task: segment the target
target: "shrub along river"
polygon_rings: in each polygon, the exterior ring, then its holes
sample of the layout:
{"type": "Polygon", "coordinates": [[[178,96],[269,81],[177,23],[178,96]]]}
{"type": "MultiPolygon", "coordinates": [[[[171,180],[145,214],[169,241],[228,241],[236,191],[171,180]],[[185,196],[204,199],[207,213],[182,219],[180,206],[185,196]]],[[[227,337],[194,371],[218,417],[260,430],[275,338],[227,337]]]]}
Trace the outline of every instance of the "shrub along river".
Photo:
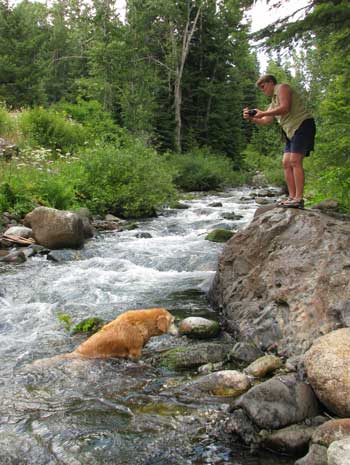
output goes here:
{"type": "Polygon", "coordinates": [[[12,266],[1,265],[0,302],[1,309],[0,332],[1,369],[0,380],[0,464],[5,465],[187,465],[195,464],[268,465],[292,464],[289,459],[268,455],[251,455],[247,449],[239,448],[213,433],[222,419],[230,402],[229,398],[177,396],[168,388],[191,379],[196,372],[177,372],[148,363],[149,354],[174,346],[176,339],[169,335],[153,338],[146,347],[141,362],[121,360],[63,360],[32,364],[36,360],[71,351],[86,337],[70,334],[56,313],[69,314],[74,323],[91,316],[98,316],[107,322],[128,309],[164,306],[177,317],[202,316],[217,319],[216,313],[208,307],[205,296],[213,277],[222,245],[204,240],[208,231],[218,228],[239,229],[252,219],[256,205],[253,200],[242,200],[250,191],[239,189],[186,201],[188,209],[166,210],[157,218],[140,222],[137,230],[104,233],[87,242],[84,249],[76,253],[76,259],[59,263],[48,261],[45,257],[35,256],[22,265],[12,266]],[[234,212],[243,216],[238,220],[226,220],[224,214],[234,212]],[[212,206],[219,201],[222,206],[212,206]]]}

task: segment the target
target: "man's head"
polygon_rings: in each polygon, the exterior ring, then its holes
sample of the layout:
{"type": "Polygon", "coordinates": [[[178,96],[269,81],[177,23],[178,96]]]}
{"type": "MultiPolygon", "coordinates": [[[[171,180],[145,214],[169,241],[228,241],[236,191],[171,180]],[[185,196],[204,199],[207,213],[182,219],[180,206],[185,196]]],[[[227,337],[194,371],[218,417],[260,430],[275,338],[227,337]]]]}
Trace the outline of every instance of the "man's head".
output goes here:
{"type": "Polygon", "coordinates": [[[274,91],[274,87],[276,86],[277,82],[276,78],[272,75],[263,75],[257,80],[256,84],[259,89],[267,96],[271,97],[272,96],[274,91]]]}

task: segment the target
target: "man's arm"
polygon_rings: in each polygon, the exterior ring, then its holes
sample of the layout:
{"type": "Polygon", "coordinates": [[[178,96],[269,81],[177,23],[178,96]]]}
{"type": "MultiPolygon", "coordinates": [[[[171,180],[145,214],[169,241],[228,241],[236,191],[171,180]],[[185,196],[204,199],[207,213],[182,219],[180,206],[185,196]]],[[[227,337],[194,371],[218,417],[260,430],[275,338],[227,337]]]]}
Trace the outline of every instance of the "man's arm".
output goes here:
{"type": "MultiPolygon", "coordinates": [[[[261,118],[272,117],[272,120],[276,116],[281,116],[286,114],[290,112],[291,107],[292,95],[291,87],[287,84],[281,84],[278,89],[279,106],[274,108],[270,108],[265,111],[256,110],[258,111],[254,118],[263,119],[261,118]]],[[[265,124],[267,123],[262,123],[265,124]]]]}
{"type": "MultiPolygon", "coordinates": [[[[249,108],[244,108],[243,111],[243,118],[248,120],[256,124],[260,125],[264,125],[269,124],[273,122],[274,118],[273,116],[265,116],[261,117],[253,116],[249,116],[248,109],[249,108]]],[[[261,110],[255,109],[257,112],[263,113],[261,110]]]]}

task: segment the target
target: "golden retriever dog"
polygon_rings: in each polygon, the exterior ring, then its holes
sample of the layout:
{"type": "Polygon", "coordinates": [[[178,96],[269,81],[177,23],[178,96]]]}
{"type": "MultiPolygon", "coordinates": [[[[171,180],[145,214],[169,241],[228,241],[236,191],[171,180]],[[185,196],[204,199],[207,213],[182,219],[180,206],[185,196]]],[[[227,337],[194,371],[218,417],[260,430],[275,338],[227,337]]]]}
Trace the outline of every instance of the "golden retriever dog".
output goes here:
{"type": "Polygon", "coordinates": [[[119,315],[116,319],[105,325],[97,332],[79,346],[71,353],[60,356],[66,358],[97,358],[120,357],[136,360],[140,358],[143,348],[151,337],[169,333],[175,335],[177,334],[177,329],[174,324],[174,318],[168,311],[163,308],[151,308],[153,309],[131,310],[119,315]]]}

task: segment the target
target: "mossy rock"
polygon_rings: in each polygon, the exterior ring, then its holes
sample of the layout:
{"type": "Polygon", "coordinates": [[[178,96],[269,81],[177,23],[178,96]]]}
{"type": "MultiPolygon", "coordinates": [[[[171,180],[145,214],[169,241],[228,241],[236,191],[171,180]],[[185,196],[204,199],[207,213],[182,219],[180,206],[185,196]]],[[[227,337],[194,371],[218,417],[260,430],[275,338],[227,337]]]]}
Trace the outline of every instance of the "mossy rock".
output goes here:
{"type": "Polygon", "coordinates": [[[231,345],[216,343],[200,343],[192,346],[181,347],[170,349],[161,354],[159,364],[163,367],[175,370],[182,370],[195,368],[208,363],[216,363],[224,360],[231,349],[231,345]]]}
{"type": "Polygon", "coordinates": [[[229,240],[234,234],[234,232],[229,230],[223,229],[215,229],[208,234],[205,239],[214,242],[225,242],[229,240]]]}
{"type": "Polygon", "coordinates": [[[73,327],[72,331],[72,334],[82,333],[86,333],[93,334],[100,330],[105,323],[103,320],[97,317],[91,317],[83,320],[73,327]]]}

